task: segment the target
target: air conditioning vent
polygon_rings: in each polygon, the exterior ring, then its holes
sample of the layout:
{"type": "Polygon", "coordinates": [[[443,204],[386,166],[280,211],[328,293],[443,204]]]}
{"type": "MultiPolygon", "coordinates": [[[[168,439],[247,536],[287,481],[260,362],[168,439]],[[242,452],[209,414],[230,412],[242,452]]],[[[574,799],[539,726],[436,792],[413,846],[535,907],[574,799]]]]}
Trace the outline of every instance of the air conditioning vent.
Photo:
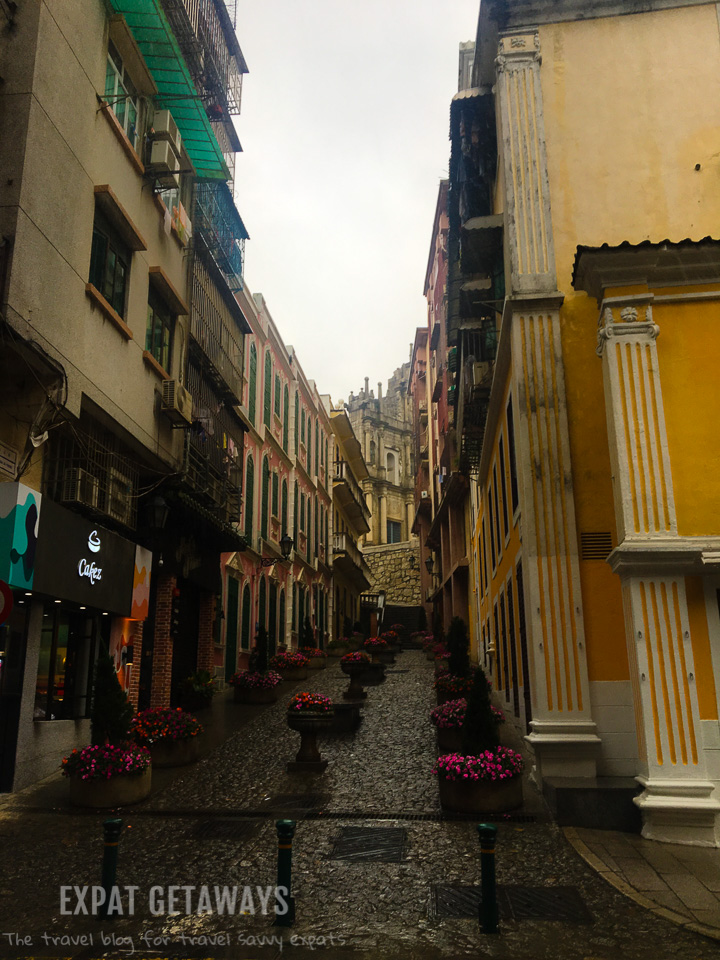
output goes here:
{"type": "Polygon", "coordinates": [[[429,498],[429,491],[425,490],[422,490],[420,496],[421,494],[421,499],[425,499],[429,498]]]}
{"type": "Polygon", "coordinates": [[[99,491],[99,480],[82,468],[66,468],[63,473],[62,502],[80,504],[91,507],[97,508],[99,491]]]}
{"type": "Polygon", "coordinates": [[[175,122],[169,110],[163,110],[156,112],[153,121],[153,139],[157,141],[166,141],[171,144],[173,150],[178,158],[180,157],[182,144],[182,138],[175,122]]]}
{"type": "Polygon", "coordinates": [[[150,159],[148,166],[148,172],[155,178],[156,184],[164,189],[179,188],[179,176],[180,162],[173,149],[172,145],[166,141],[156,141],[151,144],[150,159]]]}
{"type": "Polygon", "coordinates": [[[581,542],[581,560],[606,560],[612,550],[612,537],[610,532],[581,532],[580,538],[581,542]]]}
{"type": "Polygon", "coordinates": [[[176,380],[163,380],[162,385],[162,402],[161,409],[174,424],[187,425],[192,424],[192,395],[176,380]]]}

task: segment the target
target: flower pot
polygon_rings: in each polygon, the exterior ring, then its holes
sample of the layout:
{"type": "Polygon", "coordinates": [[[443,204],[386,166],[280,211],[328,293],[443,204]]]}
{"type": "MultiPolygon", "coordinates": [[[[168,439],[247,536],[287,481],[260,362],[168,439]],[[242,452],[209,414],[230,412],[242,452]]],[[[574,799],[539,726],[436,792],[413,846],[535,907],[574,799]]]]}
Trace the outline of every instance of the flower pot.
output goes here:
{"type": "Polygon", "coordinates": [[[329,732],[334,722],[334,713],[316,714],[299,712],[286,714],[289,728],[300,733],[301,739],[300,748],[294,762],[288,762],[287,767],[287,772],[323,772],[327,766],[328,761],[322,758],[318,749],[316,739],[317,735],[329,732]]]}
{"type": "Polygon", "coordinates": [[[130,805],[146,799],[150,792],[152,767],[150,766],[140,773],[121,775],[109,778],[84,780],[74,776],[70,776],[70,803],[75,806],[105,808],[130,805]]]}
{"type": "Polygon", "coordinates": [[[284,680],[293,681],[297,681],[307,679],[308,671],[307,667],[294,667],[292,668],[278,668],[277,670],[284,680]]]}
{"type": "Polygon", "coordinates": [[[234,702],[244,704],[268,704],[276,702],[278,698],[277,686],[273,687],[244,687],[236,686],[234,689],[234,702]]]}
{"type": "Polygon", "coordinates": [[[314,656],[309,658],[309,661],[306,669],[313,670],[320,670],[326,668],[326,656],[314,656]]]}
{"type": "Polygon", "coordinates": [[[462,727],[436,727],[437,739],[438,755],[453,753],[461,753],[462,749],[462,727]]]}
{"type": "Polygon", "coordinates": [[[508,779],[497,781],[451,780],[439,779],[440,803],[444,810],[463,813],[500,813],[512,810],[523,805],[522,776],[516,776],[508,779]]]}
{"type": "Polygon", "coordinates": [[[152,760],[153,767],[160,768],[165,768],[183,766],[195,762],[199,755],[199,741],[197,736],[181,740],[162,739],[148,745],[152,760]]]}
{"type": "Polygon", "coordinates": [[[449,668],[449,664],[446,659],[440,660],[435,659],[435,676],[448,672],[449,668]]]}
{"type": "Polygon", "coordinates": [[[384,651],[380,653],[379,658],[380,663],[388,665],[396,664],[394,653],[388,651],[384,651]]]}
{"type": "Polygon", "coordinates": [[[378,685],[385,681],[385,664],[379,662],[365,663],[365,669],[360,676],[360,682],[363,686],[374,685],[378,685]]]}
{"type": "Polygon", "coordinates": [[[348,689],[343,692],[343,698],[347,700],[363,700],[367,698],[367,694],[362,687],[362,678],[366,674],[369,663],[360,661],[354,662],[341,663],[341,670],[350,677],[350,683],[348,689]]]}

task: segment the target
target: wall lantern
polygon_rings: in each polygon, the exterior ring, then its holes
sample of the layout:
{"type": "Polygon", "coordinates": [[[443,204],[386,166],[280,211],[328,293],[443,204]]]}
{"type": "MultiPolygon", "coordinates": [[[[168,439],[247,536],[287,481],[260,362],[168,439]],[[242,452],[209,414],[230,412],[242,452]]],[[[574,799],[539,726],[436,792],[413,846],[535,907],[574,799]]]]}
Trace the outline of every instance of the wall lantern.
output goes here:
{"type": "Polygon", "coordinates": [[[428,572],[432,574],[434,565],[433,557],[429,553],[424,562],[428,572]]]}
{"type": "MultiPolygon", "coordinates": [[[[279,542],[282,555],[282,559],[286,561],[289,557],[294,544],[294,541],[286,532],[282,537],[279,542]]],[[[259,569],[272,566],[279,561],[278,559],[273,557],[265,557],[260,560],[259,569]]]]}

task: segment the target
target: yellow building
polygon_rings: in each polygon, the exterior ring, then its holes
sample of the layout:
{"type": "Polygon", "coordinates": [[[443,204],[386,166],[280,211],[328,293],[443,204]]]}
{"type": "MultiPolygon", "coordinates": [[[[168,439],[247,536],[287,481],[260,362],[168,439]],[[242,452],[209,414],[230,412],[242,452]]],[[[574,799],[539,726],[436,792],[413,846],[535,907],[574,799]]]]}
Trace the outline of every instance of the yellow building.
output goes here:
{"type": "Polygon", "coordinates": [[[635,3],[496,1],[481,6],[471,89],[461,91],[452,101],[448,334],[459,353],[456,414],[460,467],[472,476],[470,600],[474,647],[535,753],[536,778],[551,799],[600,791],[605,809],[627,824],[635,800],[647,838],[720,846],[720,730],[717,717],[720,674],[720,418],[720,387],[714,360],[720,346],[720,115],[720,35],[715,3],[650,0],[639,14],[635,3]]]}

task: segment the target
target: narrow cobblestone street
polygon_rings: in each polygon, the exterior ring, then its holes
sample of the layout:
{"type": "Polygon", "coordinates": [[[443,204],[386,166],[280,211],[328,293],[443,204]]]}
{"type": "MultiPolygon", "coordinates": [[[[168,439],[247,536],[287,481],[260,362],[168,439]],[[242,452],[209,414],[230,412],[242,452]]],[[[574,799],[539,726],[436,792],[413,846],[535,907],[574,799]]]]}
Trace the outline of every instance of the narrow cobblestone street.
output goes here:
{"type": "Polygon", "coordinates": [[[425,960],[462,957],[615,959],[619,957],[696,960],[720,957],[720,944],[674,925],[635,905],[601,878],[575,853],[526,776],[524,808],[498,822],[497,884],[535,888],[573,887],[590,915],[562,921],[550,905],[543,920],[515,919],[502,915],[499,936],[482,935],[476,919],[438,916],[436,884],[480,885],[477,821],[441,820],[436,783],[430,772],[435,756],[435,736],[427,717],[434,704],[431,666],[420,652],[404,651],[380,686],[369,687],[361,726],[356,732],[322,739],[321,750],[331,763],[321,775],[286,774],[285,765],[297,751],[298,736],[287,728],[284,708],[291,692],[304,688],[340,699],[348,681],[336,664],[294,686],[285,681],[278,704],[262,708],[217,703],[212,711],[234,711],[241,726],[194,766],[159,776],[149,801],[121,812],[125,827],[120,845],[117,884],[138,886],[134,915],[103,922],[90,917],[60,915],[59,886],[99,883],[104,815],[75,811],[67,805],[67,784],[56,777],[7,800],[0,810],[0,840],[4,854],[0,871],[1,956],[138,957],[274,958],[286,954],[294,957],[403,958],[425,960]],[[298,917],[292,928],[273,927],[255,897],[255,914],[151,916],[147,894],[152,886],[274,886],[277,851],[275,820],[282,815],[297,820],[293,852],[293,889],[298,917]],[[404,844],[397,863],[332,859],[333,847],[342,827],[396,828],[404,832],[404,844]],[[50,938],[93,936],[72,948],[50,938]],[[11,932],[33,939],[21,947],[6,935],[11,932]]]}

